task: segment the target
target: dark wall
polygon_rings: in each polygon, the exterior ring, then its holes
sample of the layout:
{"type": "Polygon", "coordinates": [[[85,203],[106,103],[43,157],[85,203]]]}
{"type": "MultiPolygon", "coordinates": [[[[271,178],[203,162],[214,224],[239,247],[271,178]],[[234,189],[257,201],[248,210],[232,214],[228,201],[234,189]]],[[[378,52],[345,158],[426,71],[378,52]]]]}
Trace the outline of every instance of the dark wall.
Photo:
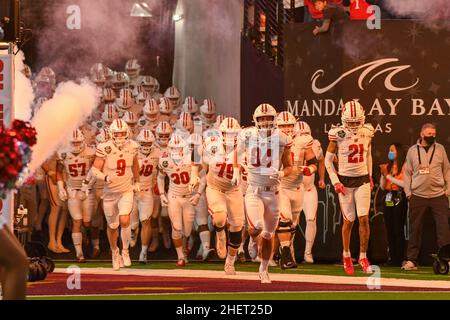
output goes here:
{"type": "Polygon", "coordinates": [[[245,126],[252,126],[252,118],[253,112],[260,103],[269,103],[279,110],[283,108],[284,99],[283,84],[283,72],[281,68],[274,65],[264,53],[256,49],[248,38],[242,37],[241,46],[241,124],[245,126]]]}

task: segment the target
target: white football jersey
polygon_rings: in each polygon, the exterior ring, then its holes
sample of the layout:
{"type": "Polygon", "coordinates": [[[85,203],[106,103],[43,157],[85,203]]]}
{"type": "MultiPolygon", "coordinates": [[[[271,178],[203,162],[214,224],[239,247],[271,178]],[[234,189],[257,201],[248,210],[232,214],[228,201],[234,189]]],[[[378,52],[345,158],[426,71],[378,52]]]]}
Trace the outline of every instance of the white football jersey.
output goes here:
{"type": "Polygon", "coordinates": [[[369,124],[366,124],[355,133],[350,131],[343,126],[339,126],[331,129],[328,134],[329,140],[337,142],[338,150],[337,156],[338,158],[338,171],[339,175],[349,177],[358,177],[368,175],[367,160],[369,147],[374,134],[374,130],[373,126],[369,124]]]}
{"type": "Polygon", "coordinates": [[[280,184],[279,179],[272,179],[271,176],[281,168],[282,163],[281,159],[285,148],[290,148],[291,144],[292,144],[291,139],[279,130],[275,129],[272,134],[268,137],[263,136],[261,131],[254,127],[250,127],[241,132],[238,139],[238,163],[243,163],[244,158],[247,160],[248,182],[249,185],[261,187],[270,186],[276,186],[280,184]]]}
{"type": "Polygon", "coordinates": [[[81,153],[76,155],[72,153],[67,149],[62,149],[57,152],[57,161],[64,166],[65,180],[67,186],[74,189],[80,189],[82,185],[82,181],[85,180],[88,173],[92,165],[95,158],[95,150],[89,147],[85,147],[81,153]]]}
{"type": "Polygon", "coordinates": [[[164,152],[160,156],[158,168],[161,172],[169,177],[169,192],[174,195],[185,196],[190,194],[189,189],[189,185],[191,168],[191,164],[189,161],[185,161],[177,162],[173,161],[168,152],[164,152]]]}
{"type": "Polygon", "coordinates": [[[145,155],[140,152],[138,153],[139,169],[141,189],[145,190],[153,188],[156,182],[156,176],[159,162],[160,152],[158,148],[152,148],[150,155],[145,155]]]}
{"type": "MultiPolygon", "coordinates": [[[[298,135],[293,138],[292,142],[291,151],[291,155],[292,163],[293,167],[299,168],[306,165],[305,154],[305,150],[313,147],[313,138],[309,135],[298,135]]],[[[290,189],[295,189],[299,187],[303,181],[303,176],[301,173],[300,168],[292,173],[288,176],[281,178],[281,184],[283,188],[290,189]]]]}
{"type": "Polygon", "coordinates": [[[134,157],[137,155],[139,147],[138,143],[130,139],[121,149],[117,148],[112,141],[105,142],[98,145],[96,151],[96,156],[105,160],[105,163],[103,169],[103,173],[111,178],[112,182],[108,184],[105,184],[104,191],[107,192],[128,192],[132,190],[133,186],[133,174],[132,169],[134,157]]]}
{"type": "Polygon", "coordinates": [[[202,150],[202,162],[208,166],[208,173],[206,177],[208,187],[225,192],[239,188],[234,186],[230,183],[233,177],[233,164],[237,162],[237,149],[232,147],[232,150],[225,150],[225,147],[221,138],[213,136],[206,139],[202,150]]]}

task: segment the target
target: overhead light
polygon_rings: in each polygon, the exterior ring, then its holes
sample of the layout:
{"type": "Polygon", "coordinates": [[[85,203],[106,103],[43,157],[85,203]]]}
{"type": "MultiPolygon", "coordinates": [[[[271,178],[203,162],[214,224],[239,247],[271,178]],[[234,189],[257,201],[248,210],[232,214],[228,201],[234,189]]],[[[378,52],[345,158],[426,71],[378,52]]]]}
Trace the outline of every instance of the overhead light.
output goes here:
{"type": "Polygon", "coordinates": [[[133,6],[131,10],[130,16],[135,17],[152,17],[152,15],[150,11],[148,10],[148,6],[145,2],[139,3],[136,2],[133,6]]]}
{"type": "Polygon", "coordinates": [[[182,15],[184,14],[174,14],[172,18],[174,22],[175,21],[176,22],[182,20],[184,16],[182,15]]]}
{"type": "Polygon", "coordinates": [[[141,4],[140,2],[141,6],[145,7],[145,8],[149,9],[149,7],[147,3],[145,2],[141,2],[141,4]]]}

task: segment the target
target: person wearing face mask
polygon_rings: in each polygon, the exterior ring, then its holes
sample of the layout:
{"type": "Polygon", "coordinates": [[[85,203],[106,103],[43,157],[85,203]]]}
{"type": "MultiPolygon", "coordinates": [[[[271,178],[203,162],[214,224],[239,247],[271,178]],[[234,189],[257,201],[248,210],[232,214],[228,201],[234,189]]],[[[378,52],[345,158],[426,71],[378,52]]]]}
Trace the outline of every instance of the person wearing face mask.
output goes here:
{"type": "Polygon", "coordinates": [[[407,200],[404,191],[404,183],[403,179],[405,167],[406,150],[402,144],[398,143],[393,143],[389,148],[388,158],[389,162],[385,164],[380,164],[380,170],[381,174],[380,183],[381,189],[386,192],[383,209],[384,219],[386,226],[388,241],[390,265],[401,266],[404,259],[405,247],[405,235],[404,228],[406,221],[408,206],[407,200]]]}
{"type": "Polygon", "coordinates": [[[431,213],[435,221],[438,247],[441,247],[450,243],[450,233],[448,220],[449,212],[448,196],[450,195],[450,164],[444,146],[436,142],[436,127],[432,124],[423,124],[418,142],[409,149],[407,154],[404,175],[405,193],[409,201],[409,212],[410,230],[408,247],[407,252],[407,261],[402,267],[403,270],[417,270],[417,261],[421,245],[421,240],[423,224],[426,214],[431,213]]]}

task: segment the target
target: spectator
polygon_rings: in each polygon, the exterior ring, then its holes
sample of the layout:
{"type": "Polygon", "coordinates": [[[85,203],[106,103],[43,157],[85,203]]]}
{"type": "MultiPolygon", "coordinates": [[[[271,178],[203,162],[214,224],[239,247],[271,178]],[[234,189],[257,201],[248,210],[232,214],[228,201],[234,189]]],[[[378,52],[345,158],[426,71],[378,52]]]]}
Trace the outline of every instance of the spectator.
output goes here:
{"type": "Polygon", "coordinates": [[[385,197],[383,213],[387,231],[390,263],[391,265],[401,266],[405,256],[405,234],[404,229],[406,221],[408,206],[407,200],[404,191],[404,183],[403,178],[405,166],[406,150],[400,143],[394,143],[390,146],[388,155],[389,163],[380,165],[381,176],[380,183],[381,189],[387,192],[385,197]]]}
{"type": "Polygon", "coordinates": [[[417,261],[421,245],[422,228],[425,217],[430,211],[435,220],[438,246],[441,247],[450,243],[450,233],[448,220],[449,214],[449,208],[448,197],[450,194],[450,166],[446,152],[443,145],[435,142],[436,136],[436,127],[431,124],[424,124],[421,130],[421,137],[416,144],[408,150],[404,175],[405,193],[409,200],[410,212],[410,230],[407,257],[408,261],[401,268],[405,270],[417,270],[417,261]]]}
{"type": "Polygon", "coordinates": [[[350,0],[350,4],[349,8],[350,14],[350,19],[353,20],[366,20],[373,15],[374,12],[373,9],[369,9],[370,5],[366,0],[350,0]]]}
{"type": "MultiPolygon", "coordinates": [[[[305,10],[305,15],[304,22],[310,22],[314,20],[322,20],[323,18],[323,12],[316,9],[314,4],[314,0],[304,0],[304,6],[308,6],[307,7],[308,10],[305,10]]],[[[326,0],[330,3],[339,4],[337,5],[342,5],[342,0],[326,0]]]]}
{"type": "Polygon", "coordinates": [[[331,21],[338,22],[336,21],[348,20],[348,16],[345,11],[343,7],[337,4],[329,3],[328,0],[312,0],[316,10],[322,12],[323,12],[323,22],[321,27],[316,26],[313,31],[314,36],[315,35],[326,32],[330,29],[331,21]]]}

